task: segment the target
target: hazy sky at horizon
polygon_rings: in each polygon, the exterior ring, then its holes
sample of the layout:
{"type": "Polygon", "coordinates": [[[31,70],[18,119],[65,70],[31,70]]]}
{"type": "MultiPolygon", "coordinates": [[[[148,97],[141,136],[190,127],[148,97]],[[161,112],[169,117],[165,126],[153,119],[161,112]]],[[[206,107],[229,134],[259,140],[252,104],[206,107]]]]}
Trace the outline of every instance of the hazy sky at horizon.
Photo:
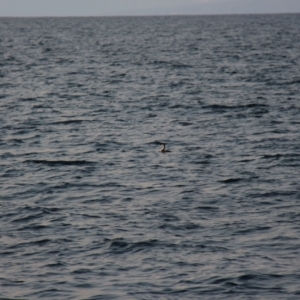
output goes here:
{"type": "Polygon", "coordinates": [[[300,0],[153,0],[149,1],[135,0],[0,0],[0,17],[19,16],[101,16],[124,15],[165,15],[188,14],[226,14],[249,13],[300,13],[300,0]]]}

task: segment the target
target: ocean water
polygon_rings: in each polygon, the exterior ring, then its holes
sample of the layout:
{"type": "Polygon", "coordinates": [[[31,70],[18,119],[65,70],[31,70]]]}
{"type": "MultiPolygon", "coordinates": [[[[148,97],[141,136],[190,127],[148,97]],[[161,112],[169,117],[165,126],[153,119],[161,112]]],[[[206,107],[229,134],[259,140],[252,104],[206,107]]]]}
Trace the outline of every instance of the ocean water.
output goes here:
{"type": "Polygon", "coordinates": [[[300,299],[300,35],[300,14],[278,15],[71,18],[0,18],[0,295],[1,299],[300,299]],[[165,143],[172,152],[160,154],[161,143],[165,143]]]}

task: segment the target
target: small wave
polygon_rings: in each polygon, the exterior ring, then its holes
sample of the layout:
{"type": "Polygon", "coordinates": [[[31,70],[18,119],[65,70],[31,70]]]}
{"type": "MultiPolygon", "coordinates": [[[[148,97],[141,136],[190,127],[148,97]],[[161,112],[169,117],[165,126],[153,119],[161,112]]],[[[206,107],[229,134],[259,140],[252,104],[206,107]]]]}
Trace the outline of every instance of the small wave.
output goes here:
{"type": "Polygon", "coordinates": [[[76,124],[77,123],[79,124],[84,122],[88,122],[91,120],[83,120],[79,119],[77,120],[70,120],[60,121],[53,123],[51,123],[51,125],[55,125],[62,124],[66,125],[74,123],[76,124]]]}
{"type": "Polygon", "coordinates": [[[155,60],[151,62],[154,64],[162,65],[165,64],[169,64],[169,62],[161,60],[155,60]]]}
{"type": "Polygon", "coordinates": [[[88,161],[82,160],[71,161],[59,160],[52,161],[46,160],[26,160],[25,163],[30,163],[41,164],[51,166],[73,166],[71,165],[78,166],[95,164],[95,162],[88,161]]]}
{"type": "Polygon", "coordinates": [[[258,280],[265,280],[275,278],[280,278],[285,276],[286,275],[272,274],[246,274],[239,276],[237,279],[240,281],[258,280]]]}
{"type": "Polygon", "coordinates": [[[165,245],[161,242],[155,239],[145,240],[146,241],[131,242],[127,241],[123,238],[118,238],[111,240],[106,240],[109,242],[108,247],[110,252],[114,254],[122,254],[128,252],[139,252],[154,248],[152,247],[163,246],[165,245]]]}
{"type": "Polygon", "coordinates": [[[193,66],[191,65],[186,64],[178,62],[170,61],[159,60],[156,60],[152,61],[152,64],[159,65],[166,65],[176,69],[180,69],[193,68],[193,66]]]}
{"type": "Polygon", "coordinates": [[[26,217],[21,217],[11,221],[14,223],[18,223],[27,222],[33,220],[37,218],[40,218],[44,216],[44,214],[42,213],[37,213],[39,214],[24,216],[26,217]]]}
{"type": "Polygon", "coordinates": [[[211,206],[198,206],[197,209],[202,210],[219,210],[219,207],[211,206]]]}
{"type": "Polygon", "coordinates": [[[183,68],[183,69],[188,68],[193,68],[193,66],[191,65],[186,64],[182,63],[173,63],[170,65],[174,68],[180,69],[183,68]]]}
{"type": "Polygon", "coordinates": [[[185,127],[186,126],[190,126],[194,124],[190,122],[179,122],[180,125],[185,127]]]}
{"type": "Polygon", "coordinates": [[[290,191],[274,191],[259,193],[253,193],[248,195],[249,197],[254,198],[273,198],[285,196],[289,196],[297,194],[297,191],[292,190],[290,191]]]}
{"type": "Polygon", "coordinates": [[[264,112],[267,112],[267,107],[269,106],[265,104],[253,103],[249,103],[251,104],[241,105],[229,105],[217,104],[207,105],[203,105],[202,108],[206,109],[210,109],[215,110],[219,112],[223,110],[242,110],[250,108],[259,109],[264,112]]]}
{"type": "MultiPolygon", "coordinates": [[[[7,94],[1,94],[0,96],[0,100],[1,99],[5,98],[10,95],[7,94]]],[[[1,78],[1,74],[0,76],[1,78]]]]}
{"type": "Polygon", "coordinates": [[[170,229],[176,231],[176,232],[181,231],[190,231],[201,228],[203,227],[199,225],[191,222],[186,222],[188,223],[180,224],[176,225],[168,223],[165,223],[159,226],[160,229],[170,229]]]}
{"type": "Polygon", "coordinates": [[[287,80],[279,82],[274,82],[274,85],[288,85],[299,84],[300,82],[300,78],[294,78],[296,79],[287,80]]]}
{"type": "Polygon", "coordinates": [[[244,235],[249,234],[259,231],[267,231],[272,229],[272,227],[268,226],[255,226],[257,227],[250,228],[239,230],[233,234],[244,235]]]}
{"type": "Polygon", "coordinates": [[[31,102],[32,101],[36,101],[37,99],[36,98],[28,97],[26,98],[20,98],[20,101],[27,101],[31,102]]]}
{"type": "Polygon", "coordinates": [[[268,154],[264,155],[260,158],[267,159],[271,159],[269,158],[273,159],[272,158],[278,159],[282,157],[284,155],[280,154],[268,154]]]}
{"type": "Polygon", "coordinates": [[[243,178],[230,178],[223,180],[219,181],[219,182],[228,184],[235,183],[236,183],[243,180],[243,178]]]}
{"type": "Polygon", "coordinates": [[[187,109],[191,109],[194,107],[182,104],[176,104],[171,106],[170,107],[170,108],[175,109],[180,108],[187,109]]]}
{"type": "Polygon", "coordinates": [[[47,47],[48,48],[45,48],[41,51],[45,53],[53,51],[51,48],[47,47]]]}
{"type": "Polygon", "coordinates": [[[49,239],[45,238],[46,239],[41,239],[33,241],[22,243],[14,244],[8,247],[8,249],[12,249],[21,248],[25,246],[25,247],[36,246],[36,245],[39,246],[43,246],[51,242],[53,240],[49,239]]]}

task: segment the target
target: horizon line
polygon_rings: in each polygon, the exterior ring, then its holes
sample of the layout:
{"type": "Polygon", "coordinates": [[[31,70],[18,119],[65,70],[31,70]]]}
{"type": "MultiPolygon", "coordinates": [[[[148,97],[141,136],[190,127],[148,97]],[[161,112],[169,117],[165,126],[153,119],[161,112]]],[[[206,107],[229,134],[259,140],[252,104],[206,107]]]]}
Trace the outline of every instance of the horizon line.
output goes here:
{"type": "Polygon", "coordinates": [[[25,16],[27,15],[21,16],[1,16],[0,14],[0,18],[70,18],[68,17],[73,18],[71,17],[78,18],[95,18],[100,17],[98,18],[109,17],[166,17],[187,16],[229,16],[250,15],[277,15],[296,14],[300,14],[300,12],[272,12],[246,13],[240,12],[242,13],[216,13],[190,14],[156,14],[150,15],[152,14],[146,15],[140,14],[132,14],[134,15],[127,14],[121,15],[123,14],[117,15],[119,14],[113,15],[67,15],[58,16],[52,15],[39,15],[25,16]]]}

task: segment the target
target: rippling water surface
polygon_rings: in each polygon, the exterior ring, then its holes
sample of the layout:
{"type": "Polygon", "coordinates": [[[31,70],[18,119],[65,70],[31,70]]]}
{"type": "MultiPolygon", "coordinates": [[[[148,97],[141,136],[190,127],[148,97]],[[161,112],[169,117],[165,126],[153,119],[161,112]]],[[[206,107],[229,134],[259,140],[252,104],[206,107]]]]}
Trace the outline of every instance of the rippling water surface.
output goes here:
{"type": "Polygon", "coordinates": [[[0,206],[0,297],[8,299],[300,299],[300,185],[299,181],[300,153],[300,14],[288,15],[169,17],[0,19],[0,206]],[[163,154],[158,151],[163,141],[172,152],[163,154]]]}

